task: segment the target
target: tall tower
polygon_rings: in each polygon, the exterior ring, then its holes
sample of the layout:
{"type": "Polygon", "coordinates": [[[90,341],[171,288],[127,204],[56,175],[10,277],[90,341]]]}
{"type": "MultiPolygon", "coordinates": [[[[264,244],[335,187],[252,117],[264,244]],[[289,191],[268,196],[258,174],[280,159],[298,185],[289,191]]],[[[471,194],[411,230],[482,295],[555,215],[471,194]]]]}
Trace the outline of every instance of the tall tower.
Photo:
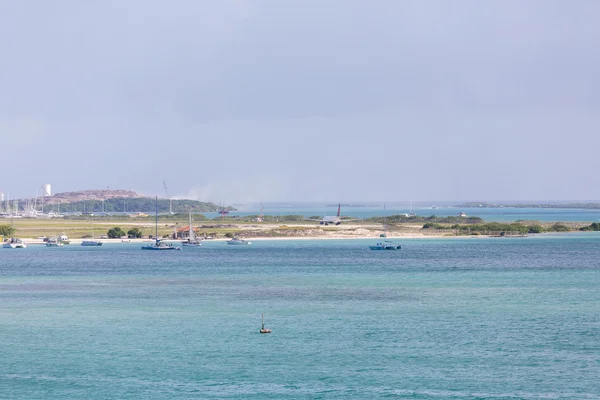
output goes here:
{"type": "Polygon", "coordinates": [[[45,197],[49,197],[52,195],[51,192],[51,184],[43,184],[42,186],[43,192],[43,196],[45,197]]]}

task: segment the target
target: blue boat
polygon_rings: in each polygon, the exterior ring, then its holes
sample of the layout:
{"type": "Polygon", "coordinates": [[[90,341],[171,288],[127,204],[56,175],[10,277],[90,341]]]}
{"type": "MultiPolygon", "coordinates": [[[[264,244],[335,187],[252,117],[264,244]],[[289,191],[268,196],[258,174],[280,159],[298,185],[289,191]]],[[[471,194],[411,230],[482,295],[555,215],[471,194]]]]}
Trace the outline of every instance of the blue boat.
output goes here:
{"type": "Polygon", "coordinates": [[[387,241],[379,242],[374,246],[370,246],[368,247],[372,250],[397,250],[401,249],[401,245],[385,240],[387,241]]]}
{"type": "MultiPolygon", "coordinates": [[[[397,250],[401,249],[401,245],[395,243],[388,240],[384,240],[380,242],[373,246],[369,246],[370,251],[371,250],[397,250]]],[[[380,237],[385,239],[387,236],[387,227],[385,217],[384,218],[383,227],[384,229],[384,233],[380,235],[380,237]]]]}

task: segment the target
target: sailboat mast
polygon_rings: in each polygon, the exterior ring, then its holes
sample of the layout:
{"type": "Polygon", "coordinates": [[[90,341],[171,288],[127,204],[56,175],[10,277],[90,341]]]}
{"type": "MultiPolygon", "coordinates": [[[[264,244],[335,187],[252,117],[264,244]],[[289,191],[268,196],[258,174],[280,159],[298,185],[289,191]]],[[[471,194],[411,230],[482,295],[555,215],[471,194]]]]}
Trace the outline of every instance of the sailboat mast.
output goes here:
{"type": "Polygon", "coordinates": [[[192,223],[191,211],[191,207],[190,205],[189,216],[189,239],[190,241],[195,239],[193,232],[192,223]]]}
{"type": "Polygon", "coordinates": [[[155,202],[155,239],[158,244],[158,206],[157,197],[156,195],[155,202]]]}

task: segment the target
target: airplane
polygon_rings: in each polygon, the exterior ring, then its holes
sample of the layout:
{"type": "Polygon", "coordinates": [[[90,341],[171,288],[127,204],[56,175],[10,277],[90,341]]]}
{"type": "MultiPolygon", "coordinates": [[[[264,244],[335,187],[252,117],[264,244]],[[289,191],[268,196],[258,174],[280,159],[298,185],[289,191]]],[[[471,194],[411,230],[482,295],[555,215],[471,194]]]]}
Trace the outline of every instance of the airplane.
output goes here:
{"type": "Polygon", "coordinates": [[[335,216],[324,216],[320,221],[319,219],[319,224],[322,225],[326,226],[330,224],[339,225],[340,225],[342,221],[348,222],[349,221],[354,221],[357,219],[346,219],[342,220],[340,216],[341,204],[340,202],[338,205],[337,215],[335,216]]]}

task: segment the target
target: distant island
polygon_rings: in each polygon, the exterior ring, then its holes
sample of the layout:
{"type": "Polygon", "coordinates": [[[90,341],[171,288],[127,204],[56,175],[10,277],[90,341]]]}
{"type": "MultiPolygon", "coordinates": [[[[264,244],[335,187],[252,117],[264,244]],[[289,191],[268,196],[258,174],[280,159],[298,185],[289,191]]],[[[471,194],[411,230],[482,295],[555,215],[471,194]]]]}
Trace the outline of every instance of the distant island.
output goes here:
{"type": "Polygon", "coordinates": [[[577,203],[555,204],[531,204],[526,203],[508,204],[500,204],[481,202],[467,202],[460,204],[456,205],[453,207],[462,208],[536,208],[571,209],[600,209],[600,203],[577,203]]]}
{"type": "MultiPolygon", "coordinates": [[[[110,213],[119,212],[130,213],[134,212],[155,213],[155,198],[143,196],[133,191],[123,190],[81,190],[83,191],[64,192],[45,197],[10,200],[10,207],[14,207],[16,201],[20,210],[35,209],[40,211],[43,207],[44,212],[67,213],[110,213]]],[[[178,199],[158,198],[158,213],[171,212],[175,213],[202,212],[237,211],[232,207],[221,207],[211,202],[204,202],[186,199],[178,199]]]]}

